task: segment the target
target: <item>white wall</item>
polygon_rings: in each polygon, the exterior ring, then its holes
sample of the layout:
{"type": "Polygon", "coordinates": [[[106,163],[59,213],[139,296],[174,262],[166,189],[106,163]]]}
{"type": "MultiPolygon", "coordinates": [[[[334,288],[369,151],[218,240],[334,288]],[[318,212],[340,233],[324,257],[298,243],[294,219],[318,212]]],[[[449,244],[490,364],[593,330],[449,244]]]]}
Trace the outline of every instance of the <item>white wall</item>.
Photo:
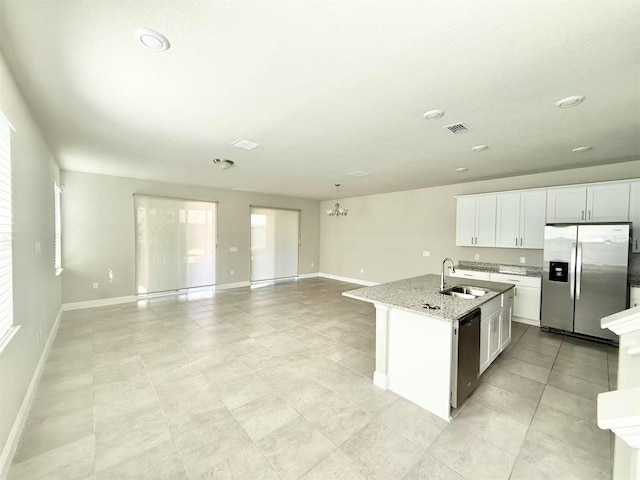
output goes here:
{"type": "Polygon", "coordinates": [[[455,247],[456,229],[456,195],[488,192],[640,177],[640,160],[609,165],[475,182],[344,199],[340,205],[350,210],[347,217],[328,217],[324,211],[333,207],[334,199],[322,202],[320,208],[320,246],[321,272],[351,278],[374,282],[385,282],[430,273],[439,273],[444,257],[450,257],[455,260],[474,260],[476,254],[480,254],[480,261],[519,264],[519,256],[524,256],[527,265],[542,266],[542,250],[460,247],[455,247]],[[424,250],[432,252],[430,257],[421,256],[424,250]]]}
{"type": "Polygon", "coordinates": [[[0,109],[16,129],[12,136],[13,236],[13,268],[14,324],[22,326],[0,355],[0,448],[4,450],[11,429],[24,398],[49,333],[54,323],[61,304],[61,282],[54,272],[54,181],[59,180],[59,170],[27,108],[6,66],[4,59],[0,54],[0,109]],[[36,255],[35,242],[41,242],[41,253],[36,255]],[[35,336],[40,329],[42,340],[38,343],[35,336]]]}
{"type": "Polygon", "coordinates": [[[250,206],[261,206],[300,209],[301,246],[299,252],[299,274],[318,272],[319,248],[319,202],[293,198],[147,181],[118,177],[63,171],[62,180],[64,187],[62,202],[63,230],[63,303],[70,303],[135,295],[135,242],[133,193],[212,201],[218,201],[218,225],[217,284],[225,284],[250,281],[250,206]],[[108,281],[108,269],[114,272],[113,284],[108,281]],[[93,282],[100,283],[97,291],[92,288],[93,282]],[[237,252],[228,251],[231,246],[239,247],[237,252]]]}

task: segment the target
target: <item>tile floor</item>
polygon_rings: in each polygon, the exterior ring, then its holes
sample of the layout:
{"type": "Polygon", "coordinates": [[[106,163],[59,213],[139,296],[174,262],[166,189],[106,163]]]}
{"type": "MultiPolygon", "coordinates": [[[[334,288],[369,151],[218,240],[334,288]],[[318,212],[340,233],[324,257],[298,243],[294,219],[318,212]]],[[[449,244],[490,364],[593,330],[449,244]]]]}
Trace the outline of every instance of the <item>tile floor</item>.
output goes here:
{"type": "Polygon", "coordinates": [[[340,293],[356,286],[326,279],[309,279],[256,288],[158,298],[137,304],[70,312],[64,314],[8,477],[16,479],[313,479],[604,479],[612,477],[612,438],[596,426],[596,395],[616,384],[616,349],[543,332],[514,322],[512,343],[482,377],[482,384],[449,424],[394,394],[374,387],[370,381],[374,367],[374,307],[342,297],[340,293]]]}

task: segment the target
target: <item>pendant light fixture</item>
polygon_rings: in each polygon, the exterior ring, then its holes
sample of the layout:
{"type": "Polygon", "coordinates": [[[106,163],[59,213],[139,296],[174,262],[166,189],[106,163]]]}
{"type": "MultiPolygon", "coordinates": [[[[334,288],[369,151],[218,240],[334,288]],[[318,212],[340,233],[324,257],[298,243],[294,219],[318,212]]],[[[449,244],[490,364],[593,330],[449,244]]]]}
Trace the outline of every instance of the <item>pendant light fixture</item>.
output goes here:
{"type": "Polygon", "coordinates": [[[333,209],[326,210],[327,215],[330,216],[345,216],[347,215],[349,210],[348,209],[344,209],[340,207],[339,198],[339,188],[341,184],[335,184],[336,188],[336,202],[333,209]]]}

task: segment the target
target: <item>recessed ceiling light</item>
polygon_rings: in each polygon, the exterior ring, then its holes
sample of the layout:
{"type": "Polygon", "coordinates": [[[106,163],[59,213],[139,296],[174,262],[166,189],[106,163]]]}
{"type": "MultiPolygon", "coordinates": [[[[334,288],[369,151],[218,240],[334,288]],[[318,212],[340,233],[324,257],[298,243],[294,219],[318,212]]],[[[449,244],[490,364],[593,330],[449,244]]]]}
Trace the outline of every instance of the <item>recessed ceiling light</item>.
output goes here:
{"type": "Polygon", "coordinates": [[[428,111],[423,115],[425,119],[430,120],[435,120],[441,118],[444,114],[445,113],[441,110],[432,110],[428,111]]]}
{"type": "Polygon", "coordinates": [[[575,106],[579,104],[586,99],[585,98],[584,96],[571,96],[566,98],[562,99],[555,103],[558,108],[567,108],[575,106]]]}
{"type": "Polygon", "coordinates": [[[153,30],[145,28],[139,28],[134,31],[135,36],[142,44],[149,48],[153,50],[160,51],[164,51],[170,49],[170,44],[167,38],[163,35],[153,30]]]}
{"type": "Polygon", "coordinates": [[[486,145],[479,145],[472,147],[472,151],[477,152],[483,151],[488,149],[489,147],[486,145]]]}
{"type": "Polygon", "coordinates": [[[573,149],[572,151],[575,153],[581,153],[586,152],[592,149],[592,147],[588,146],[581,146],[583,147],[578,147],[573,149]]]}
{"type": "Polygon", "coordinates": [[[459,167],[454,170],[457,172],[464,172],[468,171],[468,169],[464,167],[459,167]]]}

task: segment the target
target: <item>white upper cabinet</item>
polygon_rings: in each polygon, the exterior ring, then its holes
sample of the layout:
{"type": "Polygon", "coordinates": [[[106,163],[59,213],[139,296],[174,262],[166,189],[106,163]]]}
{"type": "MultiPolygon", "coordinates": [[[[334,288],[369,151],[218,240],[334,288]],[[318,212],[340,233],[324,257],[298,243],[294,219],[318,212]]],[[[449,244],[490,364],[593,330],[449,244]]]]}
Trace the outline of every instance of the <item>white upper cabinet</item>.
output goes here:
{"type": "Polygon", "coordinates": [[[635,181],[630,183],[630,191],[629,214],[629,221],[632,222],[632,243],[631,248],[633,253],[640,253],[640,181],[635,181]]]}
{"type": "Polygon", "coordinates": [[[602,222],[629,221],[629,183],[603,183],[603,184],[551,189],[547,191],[547,214],[546,219],[547,223],[602,222]]]}
{"type": "Polygon", "coordinates": [[[532,191],[497,194],[496,247],[543,249],[546,203],[546,191],[532,191]]]}
{"type": "Polygon", "coordinates": [[[482,195],[461,197],[457,199],[456,245],[461,246],[472,246],[491,247],[495,246],[496,206],[496,195],[482,195]]]}

